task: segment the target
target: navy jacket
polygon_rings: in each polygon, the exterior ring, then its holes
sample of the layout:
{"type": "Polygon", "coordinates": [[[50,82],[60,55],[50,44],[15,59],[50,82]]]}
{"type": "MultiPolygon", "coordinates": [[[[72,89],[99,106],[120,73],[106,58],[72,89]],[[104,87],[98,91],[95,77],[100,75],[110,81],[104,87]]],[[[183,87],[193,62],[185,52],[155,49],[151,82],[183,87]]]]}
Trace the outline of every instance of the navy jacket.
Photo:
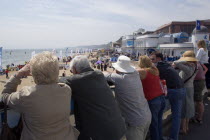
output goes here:
{"type": "Polygon", "coordinates": [[[167,88],[174,89],[181,88],[185,87],[184,86],[183,80],[180,77],[178,73],[171,65],[166,62],[162,61],[163,62],[158,62],[157,67],[160,73],[160,79],[164,79],[166,80],[167,88]]]}

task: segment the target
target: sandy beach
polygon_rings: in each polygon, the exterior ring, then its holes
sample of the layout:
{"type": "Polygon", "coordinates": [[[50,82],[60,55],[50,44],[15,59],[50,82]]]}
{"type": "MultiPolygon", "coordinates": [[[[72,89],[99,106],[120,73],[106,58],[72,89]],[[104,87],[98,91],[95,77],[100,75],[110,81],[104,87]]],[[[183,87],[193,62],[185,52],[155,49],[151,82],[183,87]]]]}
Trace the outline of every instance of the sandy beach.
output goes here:
{"type": "MultiPolygon", "coordinates": [[[[21,79],[22,81],[20,85],[18,86],[18,90],[25,86],[30,86],[35,85],[34,81],[32,76],[29,76],[26,78],[21,79]]],[[[6,83],[6,82],[8,79],[7,80],[6,75],[0,75],[0,93],[2,92],[3,88],[6,83]]],[[[61,74],[65,71],[66,75],[66,76],[70,76],[71,74],[69,70],[61,70],[59,72],[59,77],[63,75],[61,74]]],[[[10,71],[9,73],[9,77],[10,77],[18,72],[16,71],[10,71]]]]}

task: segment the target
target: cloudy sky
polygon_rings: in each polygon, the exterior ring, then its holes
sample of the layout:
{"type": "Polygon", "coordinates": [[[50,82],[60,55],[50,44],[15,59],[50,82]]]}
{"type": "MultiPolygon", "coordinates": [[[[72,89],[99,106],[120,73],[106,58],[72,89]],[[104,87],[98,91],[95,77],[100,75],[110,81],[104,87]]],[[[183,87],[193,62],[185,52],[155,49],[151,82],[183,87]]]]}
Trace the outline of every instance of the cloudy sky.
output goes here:
{"type": "Polygon", "coordinates": [[[131,34],[140,28],[143,28],[147,30],[154,30],[164,24],[174,21],[189,21],[199,19],[210,19],[209,11],[210,7],[210,0],[0,0],[0,46],[7,48],[60,48],[77,46],[82,45],[87,45],[102,44],[117,40],[121,36],[131,34]]]}

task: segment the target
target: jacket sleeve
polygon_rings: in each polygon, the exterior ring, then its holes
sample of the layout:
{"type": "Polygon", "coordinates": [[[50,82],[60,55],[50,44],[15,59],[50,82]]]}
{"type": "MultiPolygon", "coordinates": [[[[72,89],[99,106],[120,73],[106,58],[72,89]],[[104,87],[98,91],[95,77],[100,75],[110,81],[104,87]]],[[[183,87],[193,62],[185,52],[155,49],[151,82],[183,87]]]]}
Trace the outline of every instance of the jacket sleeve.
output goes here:
{"type": "Polygon", "coordinates": [[[114,84],[115,83],[115,79],[112,75],[112,73],[104,72],[104,74],[103,72],[104,76],[108,83],[109,83],[109,82],[114,84]]]}
{"type": "Polygon", "coordinates": [[[185,61],[174,61],[175,66],[181,70],[182,70],[186,73],[190,73],[188,72],[191,71],[190,67],[189,67],[183,64],[187,62],[185,61]]]}
{"type": "Polygon", "coordinates": [[[22,105],[23,103],[22,96],[25,92],[24,88],[19,91],[16,91],[18,86],[21,82],[21,80],[20,79],[13,76],[9,79],[9,80],[5,85],[1,95],[2,97],[2,101],[8,105],[9,107],[20,112],[22,111],[22,105]]]}

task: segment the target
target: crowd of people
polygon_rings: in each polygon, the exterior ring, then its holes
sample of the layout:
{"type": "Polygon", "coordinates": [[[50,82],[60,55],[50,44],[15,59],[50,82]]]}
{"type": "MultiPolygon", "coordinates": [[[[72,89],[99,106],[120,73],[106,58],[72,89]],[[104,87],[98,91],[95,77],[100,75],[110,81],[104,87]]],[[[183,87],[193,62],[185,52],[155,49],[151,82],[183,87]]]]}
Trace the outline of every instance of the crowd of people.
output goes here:
{"type": "Polygon", "coordinates": [[[70,63],[70,70],[73,75],[69,76],[64,75],[59,80],[59,65],[57,57],[49,52],[45,52],[35,55],[28,64],[18,71],[16,75],[12,76],[6,84],[2,92],[2,101],[11,108],[20,112],[22,116],[23,128],[21,135],[21,140],[62,140],[141,140],[145,140],[149,132],[151,140],[178,140],[179,133],[186,134],[190,131],[189,126],[189,121],[192,120],[198,123],[202,124],[204,108],[203,103],[203,91],[205,88],[205,74],[208,70],[205,64],[208,63],[208,54],[204,41],[199,41],[198,44],[199,49],[196,55],[193,51],[186,51],[180,59],[170,64],[164,60],[163,53],[155,52],[148,56],[144,55],[139,57],[138,67],[132,66],[130,58],[123,55],[119,56],[116,63],[112,63],[113,72],[109,72],[101,70],[95,70],[91,67],[89,59],[83,55],[75,56],[70,63]],[[172,117],[171,128],[169,137],[163,137],[162,128],[162,119],[166,103],[168,99],[171,107],[172,117]],[[32,75],[36,85],[23,88],[17,91],[17,87],[21,82],[21,77],[32,75]],[[74,105],[73,110],[76,126],[71,125],[69,119],[72,100],[74,105]],[[167,93],[163,88],[161,80],[165,80],[167,87],[167,93]],[[109,85],[115,85],[114,94],[109,85]]]}

